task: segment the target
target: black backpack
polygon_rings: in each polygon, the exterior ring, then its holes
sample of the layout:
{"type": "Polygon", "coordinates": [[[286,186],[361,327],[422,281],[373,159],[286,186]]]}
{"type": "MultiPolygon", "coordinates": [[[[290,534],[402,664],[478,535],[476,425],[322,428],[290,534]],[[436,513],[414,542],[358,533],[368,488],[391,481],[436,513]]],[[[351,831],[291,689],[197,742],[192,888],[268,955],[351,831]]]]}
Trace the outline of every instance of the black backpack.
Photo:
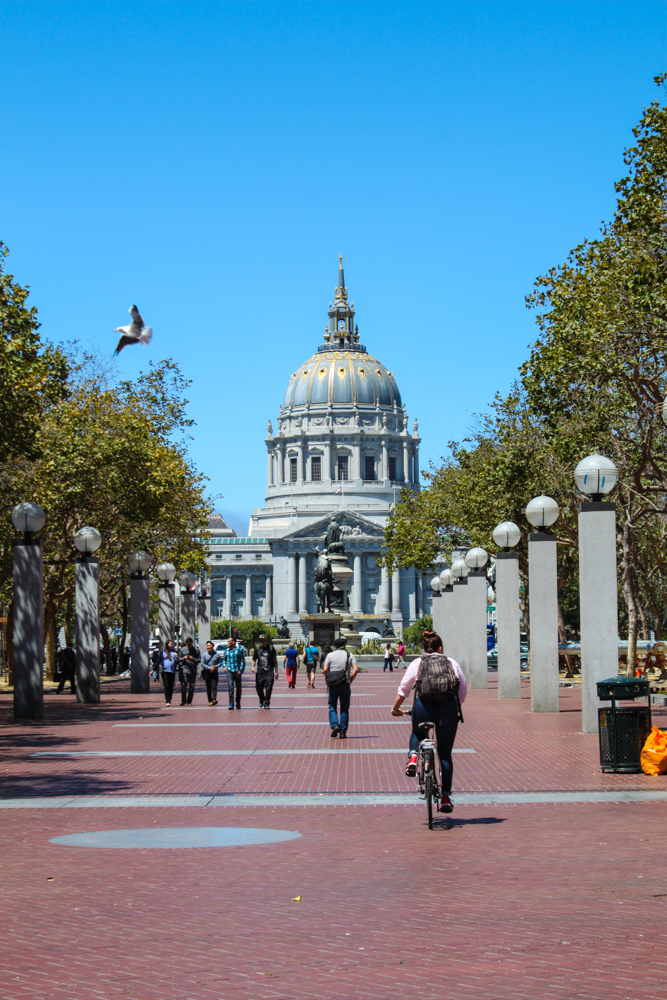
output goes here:
{"type": "Polygon", "coordinates": [[[455,672],[451,661],[445,656],[439,653],[422,654],[416,681],[416,693],[422,701],[446,702],[457,698],[460,685],[459,679],[455,672]]]}
{"type": "Polygon", "coordinates": [[[337,686],[349,681],[350,653],[346,651],[346,661],[344,667],[336,667],[334,668],[330,665],[325,677],[327,686],[330,687],[337,686]]]}

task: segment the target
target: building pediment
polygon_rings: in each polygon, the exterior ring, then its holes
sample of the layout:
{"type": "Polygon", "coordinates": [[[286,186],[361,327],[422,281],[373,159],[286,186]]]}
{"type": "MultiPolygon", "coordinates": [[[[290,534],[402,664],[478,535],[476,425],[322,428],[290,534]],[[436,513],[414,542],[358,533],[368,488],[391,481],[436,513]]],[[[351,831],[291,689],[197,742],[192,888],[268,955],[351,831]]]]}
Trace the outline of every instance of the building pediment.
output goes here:
{"type": "MultiPolygon", "coordinates": [[[[347,511],[340,511],[333,515],[340,528],[340,537],[344,543],[347,539],[368,537],[379,538],[384,538],[384,532],[381,527],[355,513],[347,511]]],[[[321,541],[326,535],[331,516],[327,516],[294,532],[283,536],[283,540],[292,539],[306,539],[314,541],[321,541]]]]}

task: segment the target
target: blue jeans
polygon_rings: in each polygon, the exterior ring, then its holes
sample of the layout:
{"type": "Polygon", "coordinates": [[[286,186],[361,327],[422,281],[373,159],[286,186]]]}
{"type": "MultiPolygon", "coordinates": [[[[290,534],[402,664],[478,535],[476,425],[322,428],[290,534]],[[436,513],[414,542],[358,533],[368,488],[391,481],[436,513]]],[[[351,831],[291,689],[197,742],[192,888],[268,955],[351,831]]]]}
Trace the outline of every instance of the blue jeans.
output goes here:
{"type": "Polygon", "coordinates": [[[329,715],[329,723],[331,727],[339,726],[342,733],[347,731],[349,720],[349,711],[351,690],[349,682],[338,685],[328,687],[328,693],[329,715]],[[338,701],[340,698],[340,721],[337,711],[338,701]]]}
{"type": "Polygon", "coordinates": [[[412,733],[410,739],[410,752],[416,752],[420,739],[424,738],[424,733],[418,731],[421,723],[428,721],[435,723],[435,738],[442,769],[442,790],[445,795],[451,792],[453,773],[452,750],[455,739],[459,720],[457,699],[446,702],[431,702],[423,703],[415,693],[412,715],[412,733]]]}
{"type": "Polygon", "coordinates": [[[236,692],[236,707],[240,709],[241,705],[242,680],[242,676],[241,672],[233,672],[227,671],[228,688],[229,696],[229,705],[234,706],[234,692],[236,692]]]}

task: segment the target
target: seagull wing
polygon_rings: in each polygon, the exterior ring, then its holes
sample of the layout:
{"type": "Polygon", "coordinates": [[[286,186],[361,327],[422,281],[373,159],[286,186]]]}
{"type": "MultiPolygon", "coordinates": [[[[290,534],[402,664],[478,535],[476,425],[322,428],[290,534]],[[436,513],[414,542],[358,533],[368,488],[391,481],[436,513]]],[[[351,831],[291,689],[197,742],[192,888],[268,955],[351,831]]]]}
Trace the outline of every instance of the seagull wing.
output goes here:
{"type": "Polygon", "coordinates": [[[139,336],[139,341],[145,346],[149,344],[152,338],[153,330],[152,332],[152,327],[149,326],[144,328],[144,329],[139,336]]]}
{"type": "Polygon", "coordinates": [[[124,334],[120,339],[115,352],[117,356],[124,347],[129,345],[139,343],[138,338],[124,334]]]}
{"type": "Polygon", "coordinates": [[[143,330],[144,325],[145,325],[142,317],[140,314],[136,305],[132,305],[128,311],[132,315],[133,321],[133,326],[138,323],[143,330]]]}

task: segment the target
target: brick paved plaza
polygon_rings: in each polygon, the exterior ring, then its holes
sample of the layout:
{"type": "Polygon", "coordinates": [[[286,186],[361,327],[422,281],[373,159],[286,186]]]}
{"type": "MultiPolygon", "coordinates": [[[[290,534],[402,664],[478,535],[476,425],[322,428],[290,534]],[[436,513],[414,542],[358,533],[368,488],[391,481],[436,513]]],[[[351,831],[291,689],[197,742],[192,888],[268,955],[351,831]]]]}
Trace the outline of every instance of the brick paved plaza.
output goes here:
{"type": "MultiPolygon", "coordinates": [[[[151,696],[130,696],[126,681],[104,684],[101,706],[78,706],[69,695],[48,696],[44,723],[15,725],[8,696],[2,697],[3,1000],[82,1000],[89,997],[347,1000],[351,998],[593,998],[597,1000],[663,998],[667,990],[667,877],[662,860],[667,779],[600,774],[596,739],[580,733],[579,694],[562,687],[560,715],[531,716],[528,684],[521,702],[498,703],[494,677],[488,691],[470,691],[456,746],[454,787],[456,810],[428,831],[425,808],[403,771],[409,724],[388,715],[399,677],[370,670],[354,686],[350,740],[342,745],[329,739],[323,686],[311,695],[300,673],[296,692],[288,692],[283,676],[276,686],[271,712],[260,711],[249,675],[241,713],[207,707],[204,690],[198,690],[193,709],[165,708],[157,684],[151,696]],[[170,850],[70,846],[50,841],[70,833],[177,828],[225,827],[288,831],[301,836],[277,843],[170,850]]],[[[654,722],[667,729],[667,713],[657,710],[654,722]]]]}

